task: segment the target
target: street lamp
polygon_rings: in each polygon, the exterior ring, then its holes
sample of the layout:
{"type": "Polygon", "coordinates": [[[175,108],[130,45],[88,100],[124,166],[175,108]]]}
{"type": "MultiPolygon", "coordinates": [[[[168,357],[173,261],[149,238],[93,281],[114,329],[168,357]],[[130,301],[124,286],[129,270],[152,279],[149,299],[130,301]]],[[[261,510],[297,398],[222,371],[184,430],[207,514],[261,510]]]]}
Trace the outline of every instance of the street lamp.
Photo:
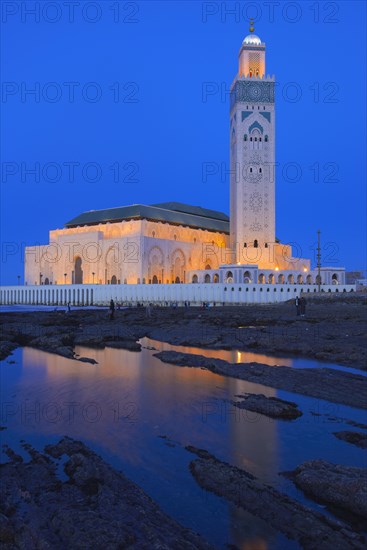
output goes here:
{"type": "Polygon", "coordinates": [[[64,273],[64,284],[66,284],[66,281],[67,273],[64,273]]]}
{"type": "Polygon", "coordinates": [[[93,285],[94,283],[95,272],[92,272],[93,280],[93,285]]]}

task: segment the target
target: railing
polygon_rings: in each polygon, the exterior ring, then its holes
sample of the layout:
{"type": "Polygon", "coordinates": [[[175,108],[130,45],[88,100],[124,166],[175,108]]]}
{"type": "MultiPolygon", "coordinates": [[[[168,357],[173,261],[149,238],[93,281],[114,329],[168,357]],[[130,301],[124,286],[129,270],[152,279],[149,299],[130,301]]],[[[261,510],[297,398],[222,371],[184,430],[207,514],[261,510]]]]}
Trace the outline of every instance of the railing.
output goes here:
{"type": "MultiPolygon", "coordinates": [[[[111,299],[123,305],[140,303],[144,304],[151,303],[165,304],[175,302],[182,306],[185,301],[193,305],[201,305],[204,301],[213,304],[274,303],[289,300],[303,294],[315,293],[319,290],[317,285],[298,284],[258,284],[210,283],[200,283],[196,284],[137,284],[103,285],[50,285],[18,286],[0,286],[0,305],[38,305],[65,306],[69,303],[74,306],[107,305],[111,299]]],[[[325,293],[352,292],[356,291],[356,285],[321,285],[321,291],[325,293]]]]}

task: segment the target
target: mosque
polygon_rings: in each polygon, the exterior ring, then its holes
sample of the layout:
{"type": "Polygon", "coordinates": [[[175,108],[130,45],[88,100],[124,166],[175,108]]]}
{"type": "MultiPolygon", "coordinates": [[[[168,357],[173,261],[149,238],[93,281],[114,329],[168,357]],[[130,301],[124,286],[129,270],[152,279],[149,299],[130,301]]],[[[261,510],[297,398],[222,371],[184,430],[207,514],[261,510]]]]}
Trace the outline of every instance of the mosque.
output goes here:
{"type": "Polygon", "coordinates": [[[27,247],[25,257],[25,285],[98,284],[102,285],[196,283],[323,284],[345,284],[345,268],[322,268],[318,271],[312,271],[309,259],[293,257],[291,246],[278,242],[275,231],[275,78],[265,73],[265,45],[256,34],[251,21],[250,33],[244,40],[239,52],[238,72],[231,86],[230,101],[230,218],[224,213],[182,203],[170,202],[148,205],[138,204],[85,212],[67,222],[64,228],[50,231],[49,245],[27,247]]]}

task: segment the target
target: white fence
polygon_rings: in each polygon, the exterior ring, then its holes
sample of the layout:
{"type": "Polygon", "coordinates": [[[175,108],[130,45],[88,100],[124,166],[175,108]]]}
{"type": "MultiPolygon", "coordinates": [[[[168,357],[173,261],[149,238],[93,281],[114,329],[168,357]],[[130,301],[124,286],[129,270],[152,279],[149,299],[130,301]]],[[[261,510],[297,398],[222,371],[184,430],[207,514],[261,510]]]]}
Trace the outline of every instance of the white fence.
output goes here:
{"type": "MultiPolygon", "coordinates": [[[[176,302],[181,306],[186,300],[192,305],[199,305],[203,302],[215,304],[272,303],[284,301],[294,298],[302,293],[306,294],[317,292],[317,285],[285,284],[238,284],[211,283],[207,284],[164,284],[78,285],[4,286],[0,287],[0,305],[20,304],[27,305],[66,305],[69,301],[71,305],[107,305],[111,299],[118,303],[125,305],[140,303],[154,303],[163,304],[176,302]]],[[[321,290],[326,293],[345,292],[353,292],[357,289],[355,285],[322,285],[321,290]]]]}

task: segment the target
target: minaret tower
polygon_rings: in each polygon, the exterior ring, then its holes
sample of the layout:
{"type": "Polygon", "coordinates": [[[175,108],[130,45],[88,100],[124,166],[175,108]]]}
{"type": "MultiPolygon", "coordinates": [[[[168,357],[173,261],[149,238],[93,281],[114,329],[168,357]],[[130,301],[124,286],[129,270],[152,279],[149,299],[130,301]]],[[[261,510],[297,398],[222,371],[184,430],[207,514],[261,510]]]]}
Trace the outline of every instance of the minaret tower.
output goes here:
{"type": "Polygon", "coordinates": [[[230,194],[230,225],[231,247],[235,251],[236,262],[243,264],[256,263],[267,264],[271,258],[275,240],[275,144],[274,77],[265,76],[265,45],[255,33],[252,19],[250,25],[250,34],[244,39],[239,54],[239,65],[238,72],[231,87],[230,102],[230,163],[231,171],[230,194]]]}

